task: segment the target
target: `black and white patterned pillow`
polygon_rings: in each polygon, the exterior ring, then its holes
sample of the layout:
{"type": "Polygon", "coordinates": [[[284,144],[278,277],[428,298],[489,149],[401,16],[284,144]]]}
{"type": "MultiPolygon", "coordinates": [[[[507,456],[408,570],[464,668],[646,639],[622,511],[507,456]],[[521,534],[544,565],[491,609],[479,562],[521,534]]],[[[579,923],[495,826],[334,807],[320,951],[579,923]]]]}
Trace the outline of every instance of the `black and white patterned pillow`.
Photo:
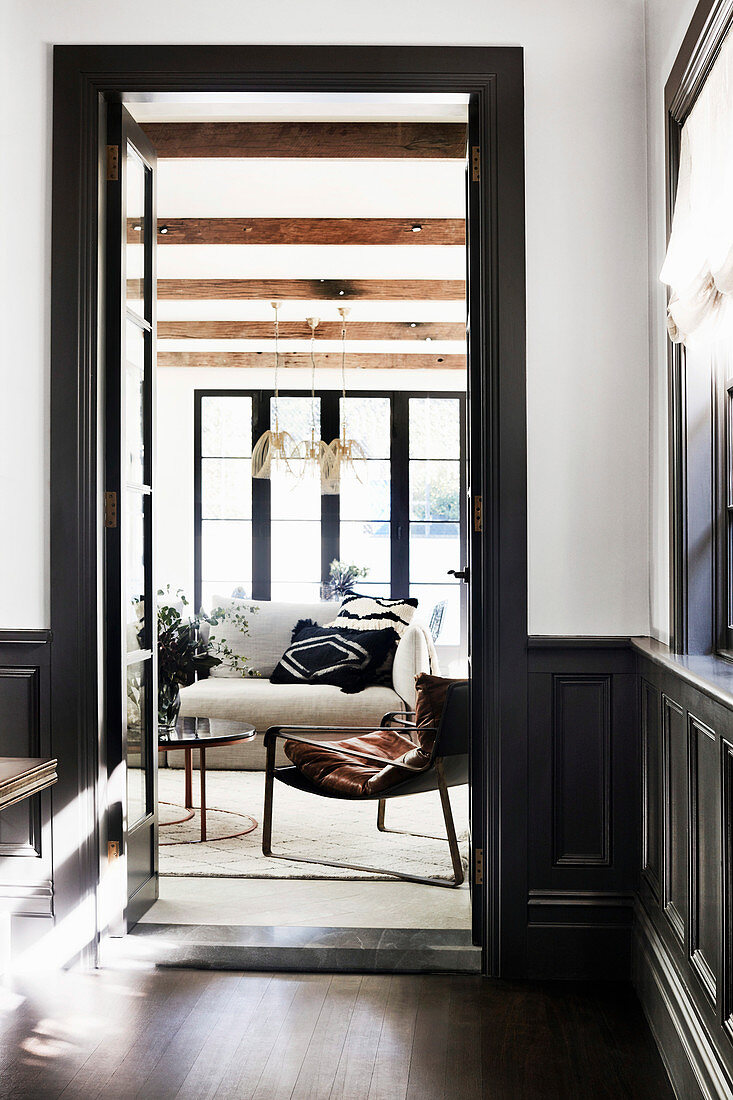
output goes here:
{"type": "Polygon", "coordinates": [[[397,632],[392,628],[367,631],[355,631],[321,627],[308,622],[299,622],[293,632],[293,640],[270,677],[270,683],[326,684],[340,687],[345,693],[355,693],[376,682],[376,674],[398,642],[397,632]]]}
{"type": "Polygon", "coordinates": [[[344,596],[336,619],[326,625],[330,627],[362,631],[370,631],[380,629],[393,628],[400,638],[409,624],[418,605],[418,600],[414,598],[395,599],[362,595],[357,593],[344,596]]]}

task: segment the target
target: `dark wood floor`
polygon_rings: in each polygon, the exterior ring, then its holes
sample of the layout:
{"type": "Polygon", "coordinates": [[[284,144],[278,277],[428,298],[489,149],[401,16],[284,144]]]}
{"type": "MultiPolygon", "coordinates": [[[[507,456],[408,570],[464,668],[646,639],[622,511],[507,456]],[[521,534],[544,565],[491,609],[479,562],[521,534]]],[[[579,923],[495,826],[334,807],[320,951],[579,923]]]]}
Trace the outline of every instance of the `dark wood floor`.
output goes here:
{"type": "Polygon", "coordinates": [[[470,976],[278,975],[172,970],[106,970],[90,974],[72,973],[0,989],[0,1097],[91,1097],[119,1098],[230,1097],[239,1100],[336,1100],[432,1100],[438,1098],[497,1100],[608,1098],[673,1098],[660,1060],[633,993],[623,988],[493,982],[470,976]]]}

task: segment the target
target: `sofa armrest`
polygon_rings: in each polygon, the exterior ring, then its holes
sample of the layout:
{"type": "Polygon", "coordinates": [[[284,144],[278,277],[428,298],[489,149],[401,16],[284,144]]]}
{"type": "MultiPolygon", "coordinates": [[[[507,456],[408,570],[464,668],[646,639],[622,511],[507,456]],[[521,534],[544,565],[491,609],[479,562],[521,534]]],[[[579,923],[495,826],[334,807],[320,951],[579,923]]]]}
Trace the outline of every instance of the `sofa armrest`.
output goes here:
{"type": "Polygon", "coordinates": [[[424,628],[419,624],[411,624],[405,631],[396,649],[392,670],[393,688],[410,709],[414,709],[416,698],[415,677],[422,673],[430,673],[431,669],[430,652],[424,628]]]}

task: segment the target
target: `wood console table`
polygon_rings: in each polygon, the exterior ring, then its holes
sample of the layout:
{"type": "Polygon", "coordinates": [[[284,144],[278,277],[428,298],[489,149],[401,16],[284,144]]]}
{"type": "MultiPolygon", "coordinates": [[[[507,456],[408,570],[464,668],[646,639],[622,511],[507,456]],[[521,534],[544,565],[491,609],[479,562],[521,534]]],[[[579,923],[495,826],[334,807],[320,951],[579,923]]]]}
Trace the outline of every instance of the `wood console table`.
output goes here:
{"type": "MultiPolygon", "coordinates": [[[[24,758],[0,757],[0,812],[5,809],[50,787],[57,781],[57,760],[53,758],[24,758]]],[[[11,956],[11,923],[12,909],[0,902],[0,975],[5,974],[9,967],[11,956]]]]}
{"type": "Polygon", "coordinates": [[[0,811],[53,785],[57,780],[57,760],[53,758],[22,758],[0,757],[0,811]]]}

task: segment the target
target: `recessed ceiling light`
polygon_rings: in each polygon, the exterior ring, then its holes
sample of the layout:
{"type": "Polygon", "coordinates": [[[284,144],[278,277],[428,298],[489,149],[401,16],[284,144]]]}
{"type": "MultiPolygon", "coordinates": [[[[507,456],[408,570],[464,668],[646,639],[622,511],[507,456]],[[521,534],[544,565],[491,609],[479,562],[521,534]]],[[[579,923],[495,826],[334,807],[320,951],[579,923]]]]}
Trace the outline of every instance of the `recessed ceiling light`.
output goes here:
{"type": "Polygon", "coordinates": [[[343,296],[345,292],[343,291],[345,290],[340,290],[339,293],[340,296],[343,296]]]}
{"type": "Polygon", "coordinates": [[[416,323],[415,322],[411,322],[410,325],[411,328],[415,328],[416,327],[416,323]]]}
{"type": "Polygon", "coordinates": [[[432,337],[428,336],[426,336],[425,339],[426,342],[432,342],[432,337]]]}
{"type": "Polygon", "coordinates": [[[163,235],[167,234],[169,231],[169,227],[166,225],[164,225],[159,227],[159,233],[163,235]]]}
{"type": "Polygon", "coordinates": [[[142,226],[140,225],[136,225],[132,228],[137,232],[141,232],[142,230],[142,226]]]}
{"type": "Polygon", "coordinates": [[[422,231],[422,225],[418,224],[413,224],[410,230],[414,233],[418,233],[422,231]]]}

